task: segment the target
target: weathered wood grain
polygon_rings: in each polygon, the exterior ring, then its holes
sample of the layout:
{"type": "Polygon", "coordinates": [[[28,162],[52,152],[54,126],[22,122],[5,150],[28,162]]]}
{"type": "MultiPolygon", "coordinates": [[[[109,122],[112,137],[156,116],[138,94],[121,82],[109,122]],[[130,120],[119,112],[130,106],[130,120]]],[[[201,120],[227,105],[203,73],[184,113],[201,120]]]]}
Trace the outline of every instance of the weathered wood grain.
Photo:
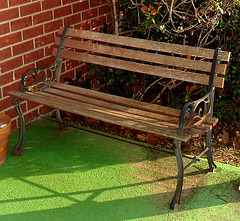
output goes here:
{"type": "Polygon", "coordinates": [[[110,123],[115,124],[133,129],[140,130],[146,132],[153,133],[164,136],[185,141],[187,141],[191,136],[190,130],[187,131],[182,135],[178,133],[178,129],[175,127],[171,127],[163,122],[161,125],[144,120],[138,119],[131,119],[127,116],[119,112],[110,111],[110,112],[100,108],[93,105],[92,106],[84,105],[80,102],[72,101],[72,100],[60,97],[56,97],[52,98],[44,95],[34,93],[23,93],[15,91],[12,91],[8,94],[17,98],[31,101],[35,103],[45,105],[54,108],[84,116],[110,123]]]}
{"type": "MultiPolygon", "coordinates": [[[[122,58],[126,58],[139,61],[152,63],[164,65],[171,66],[179,68],[194,70],[199,71],[206,72],[210,73],[212,64],[209,60],[209,62],[180,57],[175,57],[171,55],[164,55],[153,53],[122,48],[112,46],[96,44],[96,43],[85,42],[73,39],[65,39],[63,46],[71,48],[80,49],[84,51],[89,51],[101,54],[118,57],[122,58]]],[[[215,72],[216,74],[225,75],[226,69],[227,64],[217,64],[215,72]]],[[[59,45],[60,41],[59,37],[55,39],[55,45],[59,45]]]]}
{"type": "MultiPolygon", "coordinates": [[[[121,69],[129,71],[151,75],[179,80],[186,81],[198,84],[209,85],[209,76],[207,75],[192,72],[184,71],[162,67],[156,66],[140,63],[122,60],[113,58],[103,57],[97,55],[87,54],[86,53],[70,51],[66,50],[62,50],[61,55],[62,58],[70,59],[98,65],[101,65],[114,68],[121,69]]],[[[223,88],[224,84],[224,78],[216,76],[214,77],[213,86],[223,88]]],[[[53,55],[57,55],[57,50],[56,47],[53,51],[53,55]]]]}
{"type": "MultiPolygon", "coordinates": [[[[171,53],[176,54],[190,56],[212,59],[214,54],[214,50],[210,49],[201,48],[175,44],[171,44],[162,42],[154,41],[150,41],[143,39],[139,39],[128,37],[122,36],[118,36],[96,32],[84,30],[74,29],[70,28],[67,32],[68,36],[98,41],[125,46],[133,47],[138,48],[149,50],[155,50],[155,51],[171,53]]],[[[230,58],[230,52],[220,51],[219,54],[218,59],[225,62],[229,62],[230,58]]],[[[59,34],[62,34],[63,30],[63,28],[59,29],[59,34]]]]}

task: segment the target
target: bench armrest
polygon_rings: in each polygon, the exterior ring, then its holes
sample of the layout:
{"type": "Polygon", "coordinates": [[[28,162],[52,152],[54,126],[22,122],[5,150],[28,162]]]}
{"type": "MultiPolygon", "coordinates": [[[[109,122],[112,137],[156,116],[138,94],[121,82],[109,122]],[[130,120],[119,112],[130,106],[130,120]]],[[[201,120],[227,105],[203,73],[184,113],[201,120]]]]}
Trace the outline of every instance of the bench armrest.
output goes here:
{"type": "Polygon", "coordinates": [[[214,98],[215,89],[213,86],[213,80],[214,78],[217,61],[219,50],[219,48],[216,48],[214,53],[213,58],[210,77],[209,79],[209,83],[207,93],[205,96],[195,101],[189,102],[184,105],[181,111],[179,122],[179,133],[182,134],[184,128],[190,128],[198,125],[203,121],[209,116],[212,116],[213,112],[213,108],[214,98]]]}
{"type": "Polygon", "coordinates": [[[212,88],[212,90],[203,97],[195,101],[189,102],[184,105],[181,111],[179,122],[179,133],[183,134],[183,129],[192,127],[197,126],[202,122],[209,116],[212,116],[213,107],[214,91],[216,89],[212,88]]]}
{"type": "Polygon", "coordinates": [[[27,70],[23,75],[21,81],[21,86],[20,91],[23,92],[27,91],[29,92],[33,92],[37,90],[40,90],[47,87],[53,83],[54,81],[59,80],[61,72],[61,68],[62,60],[60,57],[61,51],[63,47],[63,43],[65,38],[66,38],[67,28],[68,30],[69,26],[66,26],[64,29],[58,49],[58,51],[55,59],[53,63],[48,66],[40,68],[32,68],[27,70]]]}
{"type": "Polygon", "coordinates": [[[46,67],[38,68],[32,68],[27,70],[23,75],[21,81],[21,86],[20,91],[23,92],[27,91],[30,92],[38,91],[44,88],[49,86],[50,84],[56,80],[56,73],[58,72],[59,66],[59,62],[55,60],[52,64],[46,67]]]}

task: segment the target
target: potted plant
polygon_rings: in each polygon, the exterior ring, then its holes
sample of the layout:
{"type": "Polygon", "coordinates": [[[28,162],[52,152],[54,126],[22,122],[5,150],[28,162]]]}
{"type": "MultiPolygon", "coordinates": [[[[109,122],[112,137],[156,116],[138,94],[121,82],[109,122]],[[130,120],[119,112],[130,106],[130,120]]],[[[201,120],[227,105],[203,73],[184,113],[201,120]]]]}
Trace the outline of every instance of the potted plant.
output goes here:
{"type": "Polygon", "coordinates": [[[3,165],[5,163],[6,159],[7,147],[8,143],[8,139],[11,132],[11,119],[8,115],[2,114],[0,112],[0,165],[3,165]]]}

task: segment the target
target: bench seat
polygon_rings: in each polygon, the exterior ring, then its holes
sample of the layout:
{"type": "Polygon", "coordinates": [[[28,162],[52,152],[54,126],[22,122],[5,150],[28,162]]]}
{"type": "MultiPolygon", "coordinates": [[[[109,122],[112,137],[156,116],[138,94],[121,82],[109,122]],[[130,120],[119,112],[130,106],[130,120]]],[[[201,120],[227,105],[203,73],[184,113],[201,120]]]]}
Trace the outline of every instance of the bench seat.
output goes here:
{"type": "Polygon", "coordinates": [[[185,129],[183,135],[178,132],[179,124],[180,110],[139,101],[131,99],[103,93],[69,85],[61,83],[55,82],[51,86],[46,88],[41,91],[20,93],[22,92],[13,91],[9,92],[9,95],[16,97],[22,100],[27,100],[57,109],[92,118],[125,127],[155,134],[183,141],[187,141],[192,137],[196,137],[200,134],[209,131],[217,123],[218,119],[209,116],[199,125],[194,128],[185,129]]]}

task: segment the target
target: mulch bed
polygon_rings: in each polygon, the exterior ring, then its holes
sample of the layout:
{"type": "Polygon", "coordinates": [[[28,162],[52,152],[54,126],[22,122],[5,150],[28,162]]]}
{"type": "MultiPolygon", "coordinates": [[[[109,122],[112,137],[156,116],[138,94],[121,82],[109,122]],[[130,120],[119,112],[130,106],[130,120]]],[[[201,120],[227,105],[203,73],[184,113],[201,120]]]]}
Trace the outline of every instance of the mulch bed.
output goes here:
{"type": "MultiPolygon", "coordinates": [[[[240,131],[233,127],[225,124],[223,125],[221,122],[213,129],[212,149],[214,161],[235,166],[240,167],[240,131]]],[[[68,121],[69,123],[73,123],[95,129],[115,135],[121,136],[154,145],[162,147],[168,149],[172,149],[172,140],[149,133],[145,133],[119,126],[97,120],[85,117],[73,115],[74,114],[64,113],[64,119],[68,121]]],[[[201,136],[203,137],[192,139],[187,142],[182,142],[182,152],[188,154],[193,155],[197,155],[203,151],[206,146],[206,140],[205,136],[201,136]]]]}

